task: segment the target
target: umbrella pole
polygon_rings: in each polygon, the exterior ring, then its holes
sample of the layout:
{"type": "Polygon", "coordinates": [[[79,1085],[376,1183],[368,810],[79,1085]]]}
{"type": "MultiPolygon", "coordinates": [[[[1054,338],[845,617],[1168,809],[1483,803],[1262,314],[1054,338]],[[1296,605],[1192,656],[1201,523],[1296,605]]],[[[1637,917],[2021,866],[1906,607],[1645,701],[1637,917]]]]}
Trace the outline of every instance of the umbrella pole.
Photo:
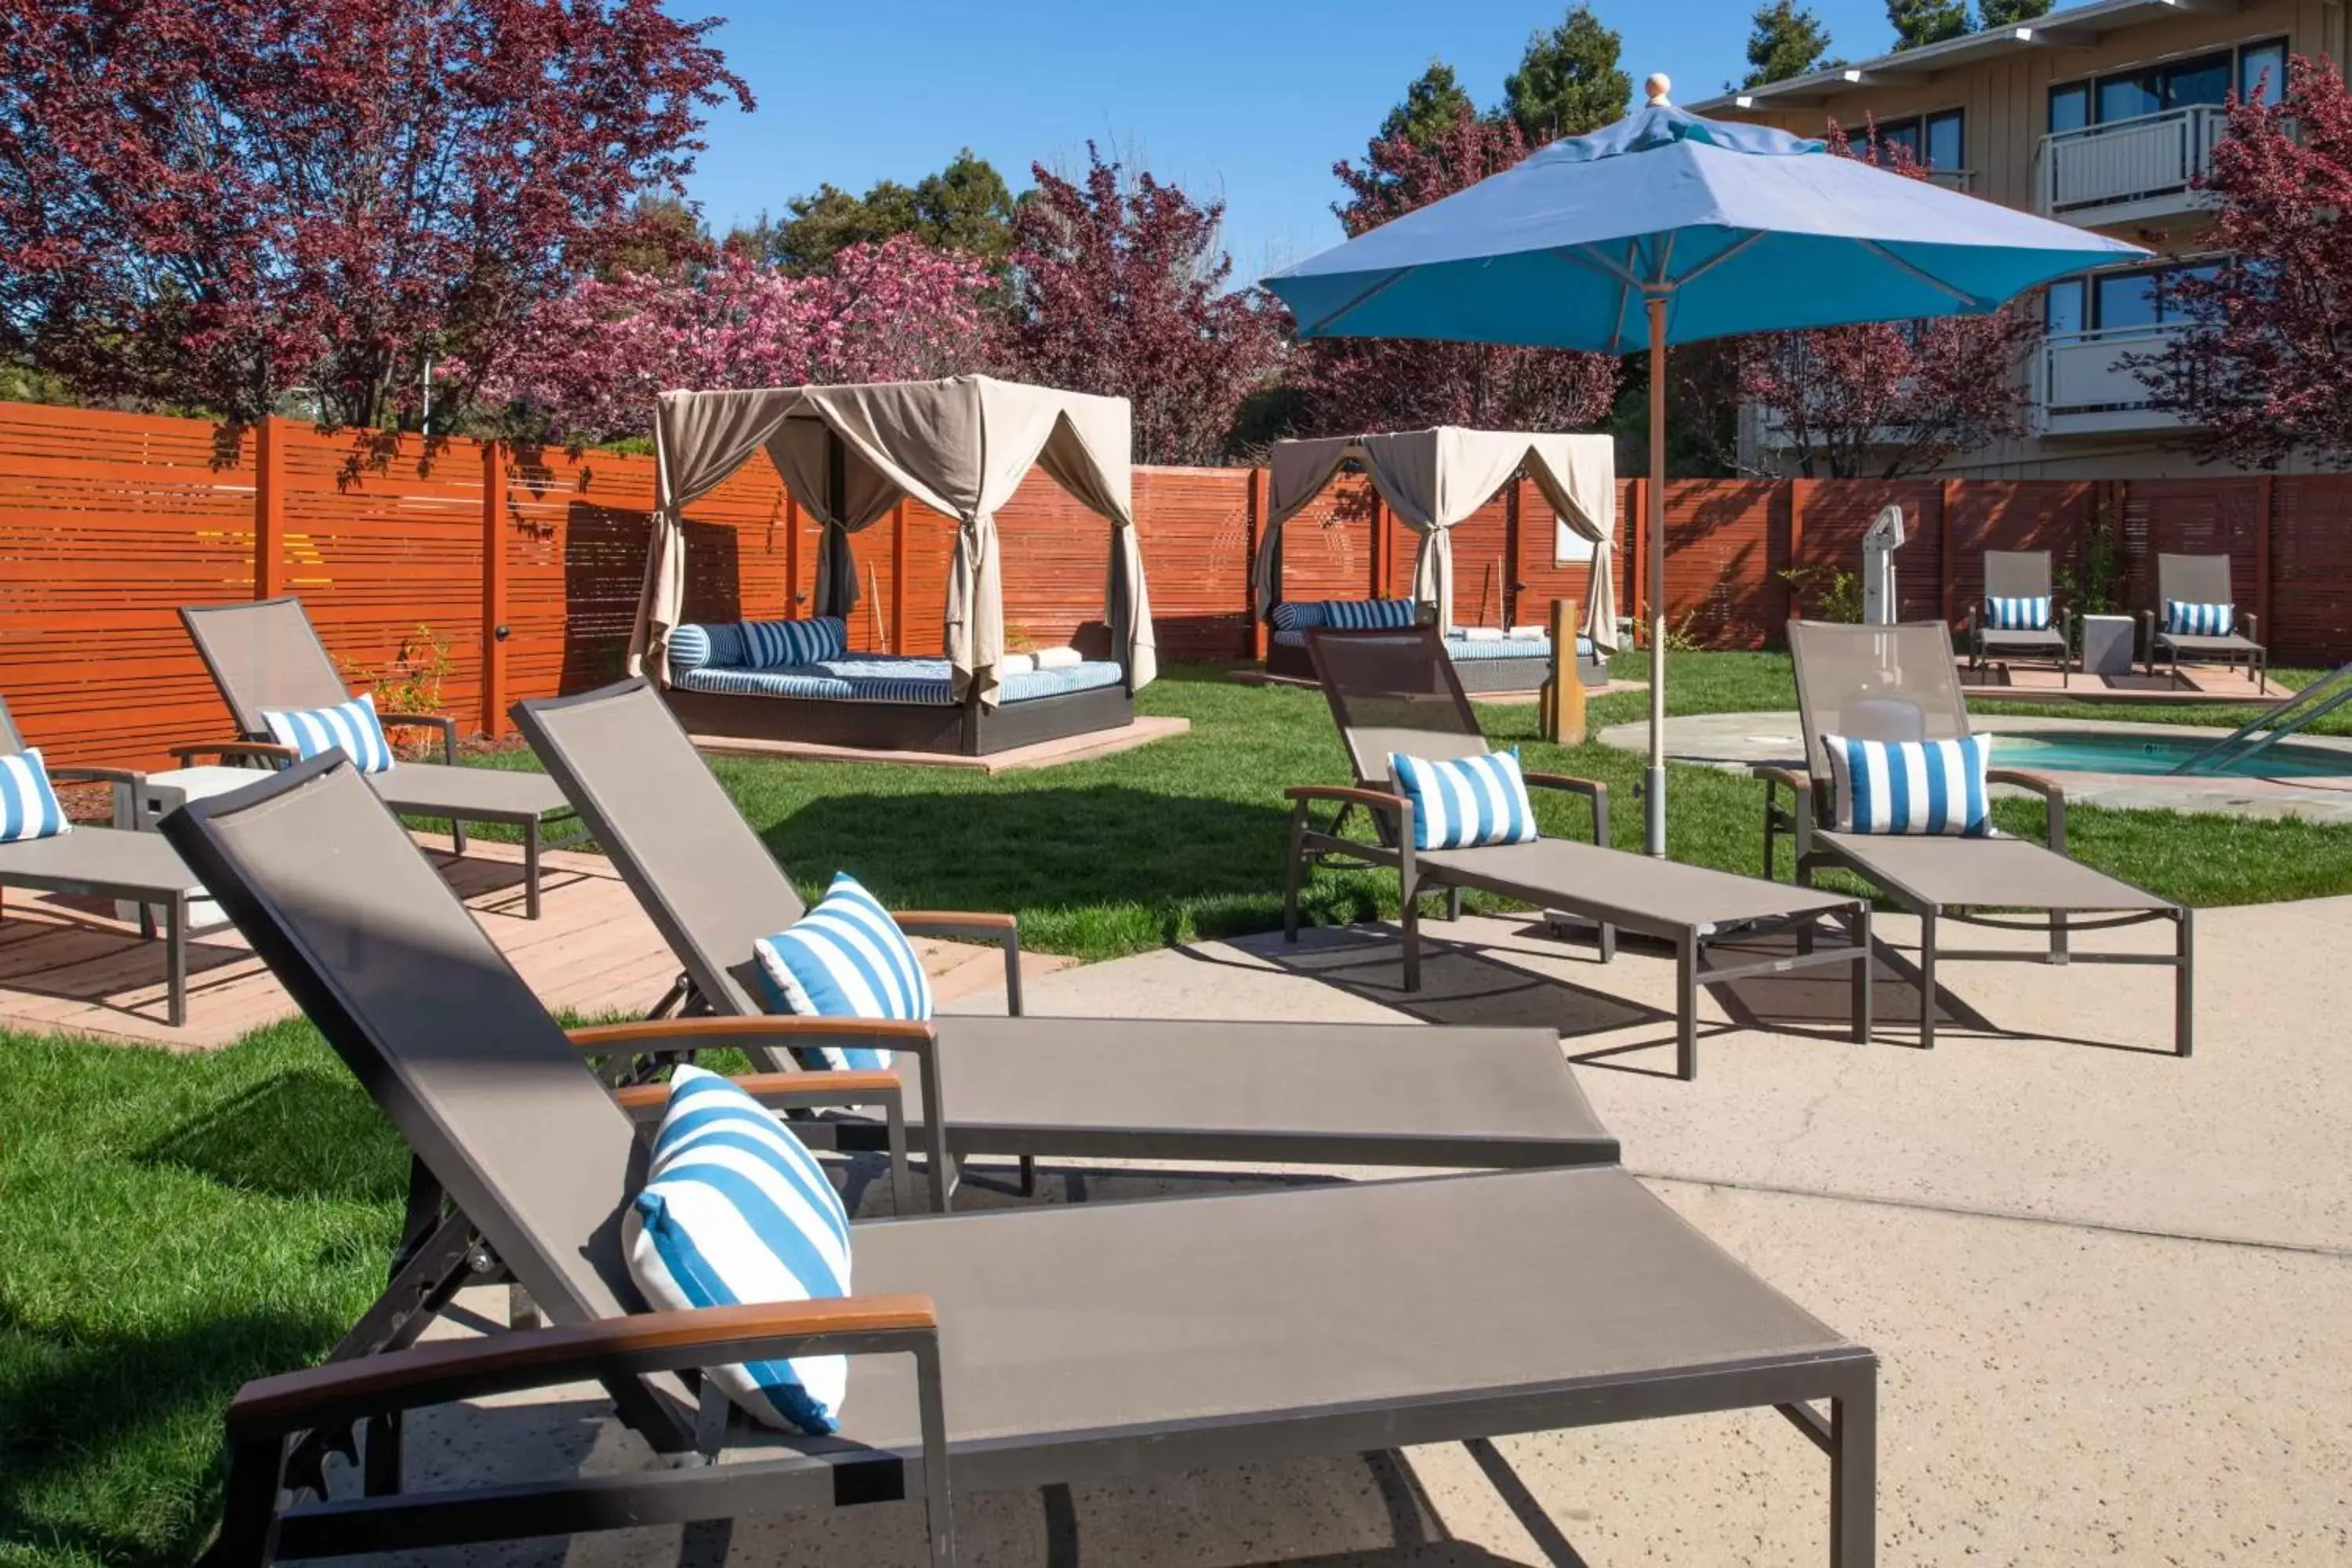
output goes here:
{"type": "Polygon", "coordinates": [[[1644,488],[1647,506],[1649,645],[1649,752],[1644,793],[1644,851],[1653,858],[1665,855],[1666,791],[1664,755],[1666,612],[1664,586],[1665,550],[1665,333],[1667,301],[1664,293],[1651,293],[1646,300],[1649,331],[1649,479],[1644,488]]]}

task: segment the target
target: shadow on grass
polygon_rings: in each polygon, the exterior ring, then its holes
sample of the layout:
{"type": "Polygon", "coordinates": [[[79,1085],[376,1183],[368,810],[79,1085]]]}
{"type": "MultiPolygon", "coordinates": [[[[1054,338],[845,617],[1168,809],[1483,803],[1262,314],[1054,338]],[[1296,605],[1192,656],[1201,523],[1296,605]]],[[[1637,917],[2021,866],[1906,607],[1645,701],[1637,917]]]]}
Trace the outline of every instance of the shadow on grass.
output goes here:
{"type": "Polygon", "coordinates": [[[218,1469],[186,1464],[174,1428],[194,1421],[215,1421],[243,1381],[318,1361],[346,1326],[323,1318],[263,1311],[226,1315],[151,1333],[94,1329],[79,1322],[28,1324],[0,1306],[0,1360],[10,1371],[0,1382],[0,1558],[38,1560],[81,1558],[108,1563],[174,1564],[188,1562],[217,1520],[218,1469]],[[104,1508],[89,1506],[88,1489],[110,1483],[123,1493],[144,1492],[134,1503],[120,1495],[104,1508]],[[93,1479],[93,1463],[129,1471],[121,1480],[93,1479]],[[67,1495],[55,1506],[43,1507],[44,1496],[62,1485],[67,1495]],[[91,1522],[102,1513],[113,1528],[91,1522]]]}
{"type": "Polygon", "coordinates": [[[187,1169],[233,1189],[298,1200],[330,1199],[374,1204],[400,1201],[405,1191],[409,1162],[378,1109],[355,1080],[323,1070],[296,1068],[245,1088],[173,1129],[136,1153],[141,1163],[187,1169]]]}

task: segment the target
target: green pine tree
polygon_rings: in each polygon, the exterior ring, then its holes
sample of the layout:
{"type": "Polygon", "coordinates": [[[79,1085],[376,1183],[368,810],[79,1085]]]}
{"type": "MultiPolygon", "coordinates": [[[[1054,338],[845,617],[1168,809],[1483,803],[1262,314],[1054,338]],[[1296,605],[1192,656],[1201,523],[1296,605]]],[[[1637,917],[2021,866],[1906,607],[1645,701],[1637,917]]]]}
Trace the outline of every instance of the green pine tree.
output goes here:
{"type": "Polygon", "coordinates": [[[1531,36],[1518,70],[1507,77],[1504,113],[1513,120],[1532,146],[1560,137],[1582,134],[1623,116],[1632,95],[1631,79],[1620,66],[1621,36],[1600,23],[1588,5],[1580,3],[1568,11],[1560,26],[1531,36]]]}
{"type": "Polygon", "coordinates": [[[1967,0],[1886,0],[1886,13],[1897,37],[1894,47],[1898,52],[1962,36],[1972,30],[1967,0]]]}
{"type": "Polygon", "coordinates": [[[2006,28],[2027,23],[2048,13],[2051,8],[2051,0],[1979,0],[1979,29],[2006,28]]]}
{"type": "Polygon", "coordinates": [[[1799,8],[1793,0],[1771,0],[1754,12],[1751,35],[1746,48],[1751,68],[1741,85],[1749,88],[1805,74],[1824,66],[1830,45],[1829,34],[1812,10],[1799,8]]]}
{"type": "Polygon", "coordinates": [[[1452,66],[1433,58],[1425,71],[1408,87],[1404,100],[1391,109],[1381,125],[1380,135],[1383,141],[1401,134],[1416,146],[1427,150],[1443,132],[1455,125],[1465,110],[1475,111],[1471,96],[1461,87],[1452,66]]]}

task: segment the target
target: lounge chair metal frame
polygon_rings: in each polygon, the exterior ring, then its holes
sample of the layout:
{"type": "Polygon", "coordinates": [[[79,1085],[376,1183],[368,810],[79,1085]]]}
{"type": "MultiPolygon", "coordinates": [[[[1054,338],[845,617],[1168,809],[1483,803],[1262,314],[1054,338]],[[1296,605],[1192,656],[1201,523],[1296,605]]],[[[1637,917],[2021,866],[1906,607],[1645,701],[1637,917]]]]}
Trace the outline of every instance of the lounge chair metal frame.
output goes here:
{"type": "Polygon", "coordinates": [[[1868,1568],[1875,1555],[1876,1359],[1771,1290],[1615,1165],[1421,1178],[1122,1205],[1053,1205],[858,1225],[853,1239],[863,1295],[825,1301],[646,1313],[622,1261],[614,1217],[645,1172],[640,1114],[658,1110],[657,1088],[619,1106],[574,1065],[574,1048],[343,756],[330,754],[176,812],[163,827],[404,1137],[421,1165],[553,1323],[472,1340],[383,1348],[247,1384],[228,1406],[225,1519],[205,1562],[245,1564],[919,1499],[933,1565],[956,1562],[954,1495],[1761,1406],[1774,1406],[1829,1457],[1832,1568],[1868,1568]],[[613,1394],[615,1415],[678,1462],[646,1470],[399,1492],[397,1454],[362,1468],[386,1486],[309,1503],[290,1496],[325,1478],[291,1468],[320,1433],[363,1425],[371,1448],[413,1408],[593,1381],[613,1394]],[[836,1352],[853,1359],[839,1437],[751,1433],[693,1369],[714,1362],[836,1352]],[[1433,1278],[1395,1275],[1389,1243],[1434,1257],[1433,1278]],[[1487,1228],[1550,1227],[1545,1246],[1495,1246],[1487,1228]],[[293,838],[337,846],[334,868],[282,851],[293,838]],[[1173,1313],[1199,1338],[1176,1354],[1160,1331],[1173,1313]],[[1350,1348],[1373,1338],[1391,1348],[1372,1363],[1350,1348]]]}
{"type": "Polygon", "coordinates": [[[1843,870],[1869,883],[1920,921],[1921,1048],[1935,1041],[1937,971],[1939,961],[2073,963],[2165,966],[2175,970],[2175,1054],[2188,1058],[2193,1047],[2194,910],[2071,860],[2066,850],[2065,795],[2061,783],[2049,775],[2014,768],[1989,768],[1988,784],[2028,790],[2045,801],[2045,837],[2039,849],[2063,864],[2070,886],[2082,890],[2103,883],[2116,901],[2086,903],[2071,892],[2052,903],[2036,903],[2030,889],[2021,888],[2016,900],[1971,904],[1886,863],[1904,855],[1968,853],[1967,845],[2021,843],[2013,839],[1937,838],[1834,832],[1834,791],[1821,735],[1831,731],[1883,741],[1958,738],[1972,733],[1965,699],[1953,670],[1947,629],[1937,622],[1883,626],[1793,621],[1788,626],[1808,762],[1807,770],[1759,763],[1750,773],[1764,782],[1764,872],[1773,875],[1779,838],[1793,841],[1796,881],[1809,887],[1822,870],[1843,870]],[[2172,954],[2074,951],[2074,936],[2168,921],[2177,928],[2172,954]],[[1943,948],[1937,935],[1945,920],[1982,928],[2048,934],[2046,952],[1943,948]],[[1822,672],[1839,641],[1876,646],[1872,668],[1893,673],[1864,692],[1830,689],[1822,672]],[[1916,715],[1911,731],[1872,733],[1871,713],[1887,719],[1889,702],[1916,715]],[[2042,909],[2048,918],[2036,921],[1990,911],[2011,908],[2042,909]],[[1847,711],[1846,731],[1824,731],[1824,713],[1847,711]]]}
{"type": "Polygon", "coordinates": [[[2167,658],[2170,685],[2176,689],[2183,683],[2179,667],[2185,655],[2192,663],[2220,662],[2234,672],[2242,662],[2258,680],[2258,692],[2267,696],[2267,649],[2257,640],[2259,623],[2255,613],[2237,611],[2228,555],[2159,552],[2157,558],[2157,607],[2141,612],[2141,633],[2147,675],[2155,676],[2159,657],[2167,658]],[[2192,603],[2228,603],[2233,606],[2233,630],[2223,637],[2177,635],[2163,630],[2162,607],[2168,599],[2192,603]]]}
{"type": "Polygon", "coordinates": [[[2020,552],[1986,551],[1982,556],[1983,594],[1969,609],[1965,626],[1971,670],[1981,670],[1990,656],[2055,654],[2063,689],[2071,684],[2074,618],[2072,610],[2059,606],[2055,595],[2051,551],[2020,552]],[[2052,604],[2051,625],[2040,630],[2003,630],[1987,625],[1987,601],[1998,597],[2047,598],[2052,604]]]}
{"type": "MultiPolygon", "coordinates": [[[[1025,1017],[1021,1012],[1018,922],[1006,914],[894,910],[908,933],[1002,944],[1012,1016],[948,1016],[936,1027],[869,1023],[870,1043],[908,1049],[923,1079],[915,1093],[926,1131],[946,1121],[947,1155],[1015,1155],[1027,1190],[1039,1157],[1479,1168],[1616,1161],[1617,1142],[1601,1127],[1548,1031],[1265,1024],[1239,1035],[1231,1023],[1025,1017]],[[1366,1079],[1391,1067],[1415,1075],[1453,1047],[1455,1077],[1393,1094],[1366,1079]],[[1220,1089],[1220,1064],[1254,1080],[1249,1099],[1220,1089]]],[[[777,1072],[793,1068],[755,989],[751,944],[797,920],[804,908],[793,883],[717,782],[674,716],[644,680],[627,680],[592,693],[519,703],[512,714],[685,971],[658,1010],[695,1023],[707,1011],[723,1018],[707,1028],[748,1030],[754,1064],[777,1072]]],[[[809,1126],[808,1136],[842,1151],[877,1149],[879,1128],[837,1116],[809,1126]]]]}
{"type": "MultiPolygon", "coordinates": [[[[207,754],[259,766],[277,765],[298,754],[274,741],[261,716],[264,710],[324,708],[350,700],[351,693],[296,595],[179,608],[179,616],[240,732],[237,742],[172,747],[185,766],[192,756],[207,754]],[[249,673],[236,667],[214,626],[239,623],[264,625],[281,654],[268,675],[280,689],[268,697],[251,689],[249,673]]],[[[467,822],[517,827],[523,837],[525,917],[536,921],[541,913],[541,851],[585,840],[578,829],[543,844],[543,824],[564,808],[523,801],[450,798],[415,781],[446,781],[458,770],[457,721],[446,715],[378,710],[377,718],[386,730],[424,729],[439,733],[442,755],[439,763],[406,763],[372,781],[404,813],[449,820],[454,853],[466,853],[467,822]]],[[[517,784],[530,774],[502,776],[486,770],[466,770],[465,784],[478,795],[483,789],[528,794],[517,784]]]]}
{"type": "MultiPolygon", "coordinates": [[[[1412,805],[1391,787],[1385,757],[1389,742],[1436,758],[1485,752],[1486,742],[1452,660],[1445,656],[1433,627],[1406,629],[1309,632],[1318,680],[1349,750],[1357,783],[1350,786],[1295,785],[1284,791],[1292,809],[1284,895],[1285,941],[1298,941],[1300,891],[1313,867],[1393,869],[1399,876],[1403,983],[1408,993],[1421,988],[1421,898],[1433,890],[1445,893],[1448,920],[1460,919],[1464,889],[1475,889],[1536,904],[1556,935],[1575,921],[1595,925],[1600,959],[1612,962],[1621,929],[1671,945],[1676,960],[1676,1072],[1685,1081],[1697,1071],[1697,998],[1702,986],[1843,963],[1852,973],[1853,1039],[1867,1042],[1872,1023],[1869,901],[1827,898],[1792,908],[1718,920],[1664,917],[1645,908],[1639,892],[1623,887],[1541,885],[1432,858],[1466,853],[1416,850],[1412,805]],[[1358,743],[1352,705],[1392,694],[1362,691],[1338,665],[1350,648],[1396,655],[1421,677],[1410,724],[1368,726],[1380,741],[1370,752],[1358,743]],[[1717,946],[1792,931],[1798,934],[1799,952],[1750,962],[1709,963],[1706,955],[1717,946]],[[1346,836],[1347,825],[1359,808],[1370,817],[1376,836],[1372,841],[1346,836]],[[1843,925],[1846,941],[1822,948],[1814,935],[1826,920],[1843,925]],[[1327,822],[1316,821],[1314,807],[1335,803],[1341,809],[1327,822]]],[[[1592,846],[1611,852],[1608,788],[1601,781],[1522,770],[1528,786],[1583,796],[1592,807],[1592,846]]],[[[1630,877],[1671,864],[1628,853],[1608,868],[1630,877]]],[[[1693,881],[1692,873],[1743,883],[1750,879],[1675,867],[1674,875],[1693,881]]]]}

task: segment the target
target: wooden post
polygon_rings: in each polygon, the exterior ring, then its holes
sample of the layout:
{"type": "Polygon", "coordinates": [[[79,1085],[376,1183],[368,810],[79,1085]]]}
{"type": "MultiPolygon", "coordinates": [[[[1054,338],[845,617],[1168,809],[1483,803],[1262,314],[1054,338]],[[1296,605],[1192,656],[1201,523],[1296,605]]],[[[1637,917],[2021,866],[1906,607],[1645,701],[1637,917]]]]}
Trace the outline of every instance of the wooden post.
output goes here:
{"type": "Polygon", "coordinates": [[[1802,607],[1801,580],[1796,575],[1802,568],[1804,504],[1811,481],[1801,478],[1789,479],[1789,524],[1787,597],[1787,620],[1801,618],[1802,607]]]}
{"type": "Polygon", "coordinates": [[[1372,513],[1370,529],[1370,599],[1384,598],[1387,578],[1388,552],[1389,508],[1376,489],[1371,495],[1372,513]]]}
{"type": "Polygon", "coordinates": [[[2272,620],[2275,486],[2274,476],[2263,475],[2258,479],[2258,518],[2255,548],[2255,603],[2260,629],[2267,642],[2276,642],[2276,633],[2272,620]]]}
{"type": "Polygon", "coordinates": [[[505,731],[508,702],[507,637],[508,558],[507,471],[502,443],[493,440],[481,443],[482,468],[482,731],[494,739],[505,731]]]}
{"type": "Polygon", "coordinates": [[[1263,664],[1267,653],[1265,621],[1256,614],[1255,572],[1262,533],[1265,527],[1268,504],[1269,470],[1264,467],[1255,467],[1250,470],[1247,495],[1245,536],[1247,541],[1249,569],[1244,573],[1244,613],[1251,626],[1251,658],[1263,664]]]}
{"type": "Polygon", "coordinates": [[[800,585],[800,544],[801,522],[796,500],[787,489],[783,497],[785,536],[785,557],[787,585],[785,613],[788,617],[798,617],[803,600],[800,585]]]}
{"type": "Polygon", "coordinates": [[[1575,649],[1580,618],[1579,600],[1572,598],[1555,598],[1549,606],[1549,627],[1551,647],[1549,674],[1538,693],[1539,731],[1543,740],[1564,745],[1580,745],[1585,742],[1587,730],[1584,688],[1575,649]]]}
{"type": "MultiPolygon", "coordinates": [[[[1940,482],[1938,491],[1939,556],[1939,616],[1948,627],[1954,626],[1957,541],[1955,521],[1958,480],[1946,478],[1940,482]]],[[[1901,618],[1898,605],[1897,620],[1901,618]]]]}
{"type": "Polygon", "coordinates": [[[279,419],[267,415],[256,426],[256,471],[254,553],[254,597],[263,599],[278,596],[284,589],[284,549],[285,456],[279,419]]]}
{"type": "Polygon", "coordinates": [[[1505,544],[1503,561],[1502,605],[1501,625],[1506,631],[1517,622],[1521,566],[1521,531],[1522,511],[1519,477],[1515,474],[1505,488],[1505,544]]]}
{"type": "Polygon", "coordinates": [[[893,506],[891,526],[891,552],[894,570],[891,588],[888,634],[890,652],[902,655],[906,652],[904,642],[906,570],[906,504],[903,500],[893,506]]]}

